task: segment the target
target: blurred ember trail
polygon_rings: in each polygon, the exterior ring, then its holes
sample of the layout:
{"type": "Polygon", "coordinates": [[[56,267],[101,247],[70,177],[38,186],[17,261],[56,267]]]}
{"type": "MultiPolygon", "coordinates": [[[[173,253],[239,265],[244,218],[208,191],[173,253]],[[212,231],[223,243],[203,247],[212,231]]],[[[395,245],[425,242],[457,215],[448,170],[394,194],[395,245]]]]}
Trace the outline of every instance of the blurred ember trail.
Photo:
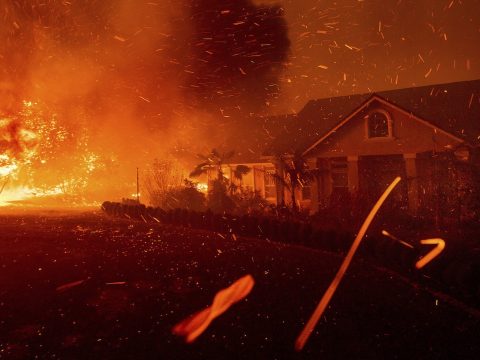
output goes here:
{"type": "Polygon", "coordinates": [[[409,248],[414,249],[414,246],[404,241],[399,239],[391,234],[385,230],[382,230],[382,234],[392,239],[409,248]]]}
{"type": "Polygon", "coordinates": [[[382,195],[369,213],[365,221],[362,225],[359,232],[356,237],[340,268],[335,277],[320,301],[317,307],[297,339],[295,344],[295,348],[297,351],[301,351],[319,320],[329,303],[348,268],[359,245],[367,230],[381,206],[396,186],[402,179],[398,176],[389,186],[382,195]]]}
{"type": "Polygon", "coordinates": [[[421,259],[415,265],[417,269],[421,269],[435,258],[444,250],[445,246],[445,242],[443,239],[439,238],[435,238],[433,239],[427,239],[421,240],[421,244],[428,245],[436,245],[436,247],[434,248],[427,254],[421,259]]]}
{"type": "Polygon", "coordinates": [[[250,275],[246,275],[235,282],[230,286],[220,291],[215,295],[212,306],[205,309],[175,325],[172,331],[175,334],[186,337],[186,342],[191,343],[206,330],[209,325],[214,319],[222,314],[230,308],[235,303],[246,297],[252,289],[254,285],[254,278],[250,275]]]}
{"type": "Polygon", "coordinates": [[[65,291],[69,289],[80,285],[84,283],[86,281],[84,280],[78,280],[80,281],[76,281],[62,285],[56,288],[56,291],[61,292],[65,291]]]}

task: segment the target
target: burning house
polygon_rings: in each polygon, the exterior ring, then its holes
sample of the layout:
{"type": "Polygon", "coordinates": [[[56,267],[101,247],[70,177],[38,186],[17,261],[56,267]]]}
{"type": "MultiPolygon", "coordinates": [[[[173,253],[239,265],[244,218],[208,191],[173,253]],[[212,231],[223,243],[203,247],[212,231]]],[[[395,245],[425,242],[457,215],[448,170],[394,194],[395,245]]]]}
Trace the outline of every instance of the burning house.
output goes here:
{"type": "Polygon", "coordinates": [[[267,144],[257,152],[250,150],[237,158],[227,168],[237,164],[246,164],[253,170],[243,180],[244,185],[261,193],[266,199],[275,204],[296,202],[301,207],[314,212],[336,200],[359,198],[376,198],[395,176],[400,176],[405,180],[395,196],[397,205],[412,214],[432,215],[439,211],[449,212],[448,206],[454,206],[456,211],[467,205],[466,199],[475,188],[472,176],[480,131],[480,80],[437,85],[321,99],[309,101],[298,114],[268,119],[262,122],[259,130],[253,131],[249,144],[267,144]],[[295,193],[293,197],[288,182],[278,181],[290,176],[284,167],[293,162],[295,157],[300,157],[314,175],[307,181],[297,180],[299,186],[293,186],[295,193]]]}

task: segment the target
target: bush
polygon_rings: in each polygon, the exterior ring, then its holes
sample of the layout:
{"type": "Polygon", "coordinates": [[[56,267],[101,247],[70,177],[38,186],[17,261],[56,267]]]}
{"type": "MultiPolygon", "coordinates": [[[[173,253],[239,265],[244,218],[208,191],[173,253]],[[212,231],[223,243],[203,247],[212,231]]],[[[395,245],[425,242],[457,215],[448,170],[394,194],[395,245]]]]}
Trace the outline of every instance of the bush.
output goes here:
{"type": "Polygon", "coordinates": [[[193,183],[185,180],[185,185],[183,186],[173,188],[168,190],[165,194],[164,202],[163,207],[165,210],[180,209],[185,209],[195,211],[204,211],[206,208],[205,204],[206,202],[205,196],[202,192],[198,191],[193,183]]]}
{"type": "Polygon", "coordinates": [[[232,195],[232,199],[235,205],[235,212],[239,214],[260,214],[265,213],[266,209],[268,209],[270,204],[267,200],[262,197],[259,191],[254,191],[242,188],[238,191],[232,195]]]}
{"type": "Polygon", "coordinates": [[[222,179],[217,179],[211,182],[209,192],[208,201],[207,205],[210,210],[215,213],[219,213],[232,212],[235,207],[234,201],[228,196],[227,189],[227,182],[222,179]]]}

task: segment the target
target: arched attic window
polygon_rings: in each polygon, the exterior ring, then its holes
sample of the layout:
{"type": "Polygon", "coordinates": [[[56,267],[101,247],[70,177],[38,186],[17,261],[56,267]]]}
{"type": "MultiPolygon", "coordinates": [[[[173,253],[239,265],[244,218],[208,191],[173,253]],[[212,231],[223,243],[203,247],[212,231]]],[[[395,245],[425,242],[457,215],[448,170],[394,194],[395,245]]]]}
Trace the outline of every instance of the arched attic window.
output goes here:
{"type": "Polygon", "coordinates": [[[366,118],[366,124],[367,138],[371,139],[380,138],[387,138],[392,137],[392,120],[388,112],[378,109],[369,113],[366,118]]]}

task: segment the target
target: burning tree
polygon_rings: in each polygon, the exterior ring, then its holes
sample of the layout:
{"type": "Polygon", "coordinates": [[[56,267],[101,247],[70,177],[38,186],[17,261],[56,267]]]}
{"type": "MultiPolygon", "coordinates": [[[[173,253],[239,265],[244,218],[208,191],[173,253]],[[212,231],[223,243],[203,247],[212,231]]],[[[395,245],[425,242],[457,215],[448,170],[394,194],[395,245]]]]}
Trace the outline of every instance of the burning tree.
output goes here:
{"type": "Polygon", "coordinates": [[[34,197],[57,196],[64,197],[68,194],[68,199],[76,202],[84,200],[86,189],[93,174],[100,166],[99,157],[89,149],[89,134],[79,118],[77,123],[68,123],[61,121],[59,115],[40,102],[28,101],[23,101],[20,112],[0,118],[1,137],[0,142],[0,176],[2,176],[2,202],[16,201],[34,197]]]}

